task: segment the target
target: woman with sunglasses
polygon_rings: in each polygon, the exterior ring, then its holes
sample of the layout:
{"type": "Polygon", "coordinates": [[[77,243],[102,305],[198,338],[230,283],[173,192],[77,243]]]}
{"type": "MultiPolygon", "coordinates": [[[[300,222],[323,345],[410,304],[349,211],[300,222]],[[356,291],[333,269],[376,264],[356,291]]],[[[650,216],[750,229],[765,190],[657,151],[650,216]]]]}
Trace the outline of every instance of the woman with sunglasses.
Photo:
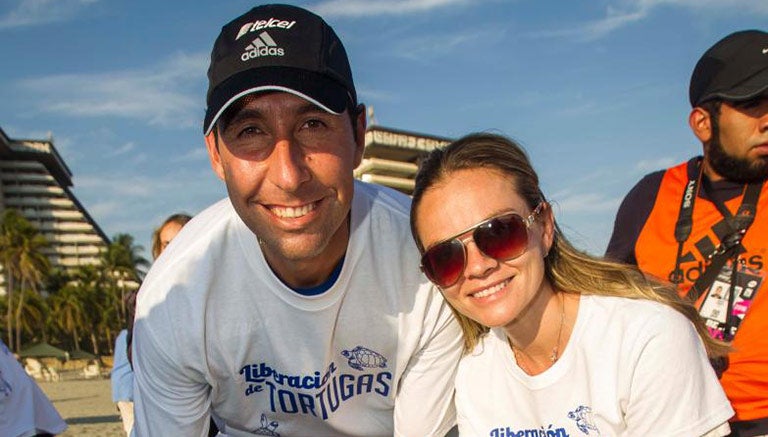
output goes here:
{"type": "Polygon", "coordinates": [[[506,138],[491,134],[472,134],[433,152],[424,160],[417,176],[411,214],[412,233],[422,253],[422,270],[441,290],[462,325],[466,350],[456,380],[456,402],[460,434],[474,436],[544,435],[549,436],[721,436],[729,434],[727,421],[733,414],[707,358],[723,354],[728,347],[711,339],[693,307],[682,301],[672,287],[649,281],[636,268],[610,262],[579,252],[564,238],[539,187],[538,177],[521,147],[506,138]]]}

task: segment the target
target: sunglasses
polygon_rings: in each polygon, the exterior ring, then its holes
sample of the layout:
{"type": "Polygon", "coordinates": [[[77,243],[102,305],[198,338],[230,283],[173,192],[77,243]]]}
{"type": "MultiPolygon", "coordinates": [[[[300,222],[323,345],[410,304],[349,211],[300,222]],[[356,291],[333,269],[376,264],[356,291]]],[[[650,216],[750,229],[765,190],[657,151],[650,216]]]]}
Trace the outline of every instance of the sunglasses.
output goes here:
{"type": "Polygon", "coordinates": [[[528,228],[532,225],[543,208],[545,202],[541,202],[528,217],[524,218],[517,213],[507,212],[483,221],[477,224],[433,245],[425,251],[421,259],[421,269],[431,282],[442,288],[450,287],[458,281],[465,269],[467,260],[466,243],[471,239],[484,255],[499,261],[506,261],[519,257],[526,251],[528,243],[528,228]],[[469,233],[472,235],[464,238],[459,238],[469,233]]]}

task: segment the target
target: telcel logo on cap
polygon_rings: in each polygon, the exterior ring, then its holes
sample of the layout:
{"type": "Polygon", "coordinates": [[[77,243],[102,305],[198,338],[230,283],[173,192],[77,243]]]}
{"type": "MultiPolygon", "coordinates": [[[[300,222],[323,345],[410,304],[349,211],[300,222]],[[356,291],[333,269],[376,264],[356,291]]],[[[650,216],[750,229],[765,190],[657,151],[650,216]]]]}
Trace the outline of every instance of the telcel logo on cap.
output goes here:
{"type": "Polygon", "coordinates": [[[268,20],[261,20],[251,23],[247,23],[241,27],[235,40],[237,40],[241,37],[247,33],[252,32],[263,29],[272,28],[276,28],[289,29],[295,25],[296,21],[288,21],[271,18],[268,20]]]}

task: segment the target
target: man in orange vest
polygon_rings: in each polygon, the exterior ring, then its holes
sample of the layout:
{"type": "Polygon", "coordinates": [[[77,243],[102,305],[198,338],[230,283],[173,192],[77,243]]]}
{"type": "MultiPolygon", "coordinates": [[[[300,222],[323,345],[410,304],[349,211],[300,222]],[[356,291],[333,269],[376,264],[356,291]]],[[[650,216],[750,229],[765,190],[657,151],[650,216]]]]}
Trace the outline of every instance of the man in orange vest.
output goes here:
{"type": "Polygon", "coordinates": [[[698,62],[692,74],[689,93],[692,109],[688,119],[690,127],[703,146],[703,154],[679,165],[647,175],[632,188],[620,206],[606,254],[610,258],[638,265],[646,273],[677,284],[681,295],[687,295],[696,305],[712,336],[732,343],[733,349],[726,360],[713,363],[736,413],[731,423],[732,436],[768,436],[768,287],[766,279],[768,272],[768,173],[768,32],[748,30],[729,34],[707,50],[698,62]]]}

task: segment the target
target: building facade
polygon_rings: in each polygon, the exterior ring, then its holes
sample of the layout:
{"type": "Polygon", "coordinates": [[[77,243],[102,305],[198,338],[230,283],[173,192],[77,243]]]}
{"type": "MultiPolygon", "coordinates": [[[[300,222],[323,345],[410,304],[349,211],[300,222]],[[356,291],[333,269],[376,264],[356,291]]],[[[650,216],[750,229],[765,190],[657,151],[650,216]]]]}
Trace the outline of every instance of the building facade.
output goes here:
{"type": "Polygon", "coordinates": [[[410,195],[414,187],[414,180],[420,160],[431,150],[447,145],[451,140],[446,138],[372,125],[366,130],[364,155],[360,166],[355,169],[354,174],[356,178],[369,182],[391,187],[410,195]]]}
{"type": "MultiPolygon", "coordinates": [[[[16,209],[40,231],[50,243],[44,252],[54,268],[69,269],[82,265],[95,264],[99,263],[99,254],[109,245],[109,240],[71,191],[72,183],[72,173],[54,147],[52,140],[23,140],[10,138],[0,128],[0,213],[6,209],[16,209]]],[[[5,279],[3,274],[0,278],[0,295],[5,293],[4,287],[5,279]]]]}

